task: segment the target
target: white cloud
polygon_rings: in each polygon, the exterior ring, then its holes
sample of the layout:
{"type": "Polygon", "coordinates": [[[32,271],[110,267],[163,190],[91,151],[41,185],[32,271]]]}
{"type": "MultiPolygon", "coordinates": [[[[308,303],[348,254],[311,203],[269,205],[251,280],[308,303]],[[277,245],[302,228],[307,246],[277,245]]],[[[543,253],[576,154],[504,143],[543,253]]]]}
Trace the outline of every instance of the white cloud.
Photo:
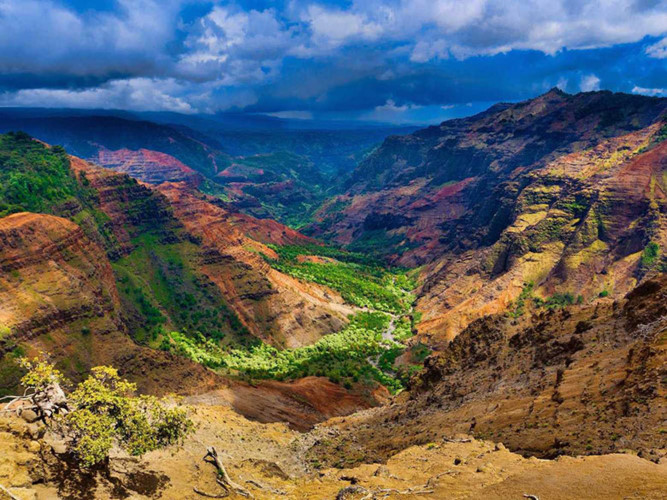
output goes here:
{"type": "MultiPolygon", "coordinates": [[[[341,43],[352,42],[365,33],[367,39],[381,34],[383,39],[399,41],[411,41],[413,45],[412,61],[419,62],[444,56],[447,46],[451,54],[461,59],[478,55],[490,55],[507,52],[514,49],[528,49],[554,54],[563,49],[581,49],[605,47],[621,43],[637,42],[646,36],[663,36],[667,28],[667,3],[659,2],[643,7],[634,0],[502,0],[397,0],[393,1],[371,0],[357,0],[346,11],[332,11],[311,5],[310,12],[318,12],[320,21],[313,31],[317,34],[323,34],[341,43]]],[[[665,57],[663,45],[650,49],[652,57],[665,57]]]]}
{"type": "Polygon", "coordinates": [[[135,78],[135,79],[111,81],[99,87],[82,90],[48,89],[24,89],[14,92],[7,92],[0,95],[0,105],[48,107],[56,108],[60,107],[114,109],[155,110],[173,111],[184,113],[189,113],[194,111],[190,104],[179,98],[171,96],[179,91],[179,85],[173,80],[156,80],[145,78],[135,78]]]}
{"type": "Polygon", "coordinates": [[[564,77],[560,77],[557,82],[556,85],[556,87],[562,91],[566,91],[568,83],[568,79],[564,77]]]}
{"type": "Polygon", "coordinates": [[[663,88],[645,88],[637,86],[633,86],[632,93],[651,96],[667,96],[667,89],[663,88]]]}
{"type": "Polygon", "coordinates": [[[444,39],[440,39],[433,42],[420,41],[415,45],[410,56],[410,60],[413,62],[423,63],[435,59],[445,59],[449,57],[449,52],[446,41],[444,39]]]}
{"type": "Polygon", "coordinates": [[[332,46],[337,46],[347,41],[357,39],[373,40],[379,37],[383,30],[381,25],[369,20],[365,15],[358,13],[339,10],[330,10],[315,5],[311,5],[301,19],[308,24],[313,34],[315,43],[327,43],[332,46]]]}
{"type": "MultiPolygon", "coordinates": [[[[94,1],[85,9],[68,8],[66,0],[0,0],[0,89],[6,89],[0,100],[26,106],[28,102],[72,102],[74,106],[97,102],[108,108],[125,104],[144,108],[213,110],[256,104],[264,94],[273,99],[326,99],[329,89],[366,78],[387,82],[386,87],[423,70],[414,66],[451,58],[460,59],[502,53],[518,49],[554,54],[560,51],[610,46],[655,37],[642,51],[654,67],[657,59],[667,59],[667,2],[630,0],[352,0],[339,8],[321,0],[291,0],[287,2],[216,2],[198,18],[184,18],[183,7],[192,0],[114,0],[112,10],[96,10],[94,1]],[[313,59],[319,67],[311,74],[282,64],[288,58],[313,59]],[[241,4],[268,6],[243,9],[241,4]]],[[[588,75],[579,81],[576,67],[557,86],[595,90],[602,84],[596,75],[588,75]]],[[[386,102],[376,113],[401,113],[400,106],[386,102]]],[[[406,94],[384,93],[373,105],[391,95],[419,102],[423,102],[406,94]]],[[[606,85],[612,82],[602,68],[588,69],[604,76],[606,85]]],[[[557,76],[546,74],[543,78],[553,84],[557,76]]],[[[644,85],[664,87],[660,81],[644,85]]],[[[299,107],[290,101],[288,109],[299,107]]]]}
{"type": "Polygon", "coordinates": [[[593,74],[582,76],[579,87],[582,92],[587,92],[600,90],[600,78],[593,74]]]}
{"type": "Polygon", "coordinates": [[[667,58],[667,36],[661,40],[653,44],[646,48],[646,54],[651,57],[661,59],[667,58]]]}
{"type": "Polygon", "coordinates": [[[84,14],[76,12],[50,0],[0,0],[0,66],[0,71],[37,71],[66,72],[78,75],[97,75],[107,72],[132,73],[136,76],[146,76],[167,61],[163,50],[173,36],[179,8],[178,2],[153,0],[118,0],[117,12],[100,12],[92,10],[84,14]]]}
{"type": "Polygon", "coordinates": [[[372,112],[366,113],[361,116],[361,120],[388,122],[399,123],[409,121],[409,113],[423,108],[422,106],[409,103],[398,105],[396,103],[393,99],[389,99],[382,105],[376,106],[372,112]]]}
{"type": "Polygon", "coordinates": [[[283,25],[276,17],[276,12],[271,9],[261,11],[253,10],[246,12],[217,6],[208,14],[195,22],[185,42],[188,51],[179,58],[178,69],[182,75],[195,79],[214,80],[220,85],[232,85],[262,82],[274,76],[293,43],[294,29],[283,25]]]}

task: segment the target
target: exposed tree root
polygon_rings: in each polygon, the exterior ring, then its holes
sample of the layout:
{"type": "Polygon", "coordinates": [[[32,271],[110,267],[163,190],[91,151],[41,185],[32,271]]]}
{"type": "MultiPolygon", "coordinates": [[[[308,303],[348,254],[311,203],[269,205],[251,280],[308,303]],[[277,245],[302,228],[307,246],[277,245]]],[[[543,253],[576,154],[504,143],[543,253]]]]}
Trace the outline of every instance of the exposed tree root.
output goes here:
{"type": "Polygon", "coordinates": [[[56,381],[43,388],[30,394],[28,389],[21,395],[4,396],[0,400],[10,400],[4,406],[0,412],[14,412],[19,415],[26,410],[31,410],[35,412],[40,420],[44,421],[56,414],[66,414],[68,411],[68,403],[67,398],[61,386],[56,381]],[[24,403],[15,408],[11,407],[17,403],[24,403]]]}

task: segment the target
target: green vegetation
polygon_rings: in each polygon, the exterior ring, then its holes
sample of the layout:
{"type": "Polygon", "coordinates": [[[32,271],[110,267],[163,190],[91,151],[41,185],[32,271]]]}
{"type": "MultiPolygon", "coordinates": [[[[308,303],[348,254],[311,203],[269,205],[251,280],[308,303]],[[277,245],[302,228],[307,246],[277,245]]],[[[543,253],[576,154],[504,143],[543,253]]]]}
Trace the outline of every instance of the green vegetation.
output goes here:
{"type": "Polygon", "coordinates": [[[666,140],[667,140],[667,123],[664,123],[660,129],[657,133],[653,138],[653,142],[657,144],[666,140]]]}
{"type": "Polygon", "coordinates": [[[112,264],[124,306],[134,339],[145,344],[157,340],[166,326],[190,335],[200,332],[211,339],[242,342],[248,338],[247,331],[236,315],[227,305],[219,289],[204,276],[196,272],[198,247],[189,242],[164,243],[156,234],[143,234],[133,240],[135,250],[112,264]]]}
{"type": "MultiPolygon", "coordinates": [[[[150,396],[134,396],[136,385],[118,377],[117,370],[111,367],[102,366],[93,368],[89,377],[77,386],[60,404],[69,411],[56,414],[50,423],[55,431],[60,434],[83,467],[91,467],[107,459],[113,446],[117,445],[132,455],[138,456],[150,451],[178,443],[193,430],[193,424],[182,407],[169,407],[167,401],[150,396]]],[[[50,363],[38,359],[28,360],[24,359],[20,361],[27,373],[21,380],[22,385],[33,393],[45,395],[57,393],[65,382],[63,375],[50,363]]]]}
{"type": "Polygon", "coordinates": [[[402,270],[388,270],[377,261],[361,254],[318,245],[288,246],[269,245],[278,255],[277,260],[263,256],[274,268],[298,278],[328,286],[338,291],[348,303],[367,309],[351,317],[350,322],[343,330],[327,335],[314,344],[300,348],[280,350],[260,342],[244,346],[223,344],[203,328],[200,333],[170,332],[160,345],[161,349],[170,350],[216,370],[241,378],[289,380],[307,376],[324,376],[347,387],[358,382],[365,383],[378,382],[393,392],[399,391],[416,368],[411,366],[399,371],[394,368],[395,359],[406,350],[404,344],[412,335],[412,322],[409,316],[414,298],[410,292],[415,286],[414,278],[402,270]],[[390,331],[394,340],[382,337],[390,331]],[[402,315],[391,318],[389,314],[402,315]]]}
{"type": "Polygon", "coordinates": [[[375,380],[396,393],[403,385],[388,373],[395,357],[405,349],[401,344],[382,339],[382,333],[388,326],[390,319],[386,314],[362,312],[351,318],[349,323],[342,331],[328,335],[311,345],[294,349],[280,350],[266,344],[259,343],[247,349],[233,348],[223,349],[215,342],[201,336],[195,339],[176,332],[169,333],[171,350],[213,369],[218,369],[228,374],[254,379],[290,380],[307,376],[327,376],[334,382],[348,384],[361,381],[369,382],[375,380]],[[379,356],[381,360],[376,367],[369,363],[368,358],[379,356]]]}
{"type": "Polygon", "coordinates": [[[534,302],[537,307],[543,307],[550,310],[566,308],[567,307],[575,304],[579,304],[583,303],[584,299],[582,295],[575,296],[569,292],[564,293],[557,293],[543,300],[538,298],[534,298],[534,302]]]}
{"type": "Polygon", "coordinates": [[[521,317],[525,311],[525,305],[526,301],[532,297],[534,288],[534,282],[529,282],[524,284],[523,288],[518,298],[513,303],[510,307],[511,310],[508,314],[510,317],[515,318],[521,317]]]}
{"type": "Polygon", "coordinates": [[[306,247],[272,247],[279,254],[279,259],[265,258],[275,269],[300,279],[327,286],[339,292],[345,301],[357,306],[391,313],[404,314],[410,311],[414,297],[410,292],[415,286],[414,281],[402,270],[387,270],[372,260],[354,253],[346,253],[339,250],[316,246],[306,247]],[[313,255],[334,258],[335,260],[319,262],[299,261],[299,255],[313,255]]]}
{"type": "Polygon", "coordinates": [[[279,245],[269,244],[268,246],[278,254],[281,260],[294,261],[300,256],[306,256],[311,255],[332,258],[345,263],[354,263],[376,268],[385,268],[384,264],[376,259],[363,253],[352,252],[332,247],[317,244],[297,245],[279,245]]]}
{"type": "MultiPolygon", "coordinates": [[[[545,299],[534,296],[534,292],[535,286],[534,282],[529,282],[524,284],[522,291],[515,301],[512,302],[506,315],[512,318],[519,318],[524,314],[527,303],[531,300],[535,308],[544,308],[550,310],[561,309],[573,305],[580,305],[584,303],[584,299],[583,295],[575,295],[569,292],[561,293],[557,293],[545,299]]],[[[600,293],[600,297],[606,296],[609,293],[605,291],[600,293]]]]}
{"type": "Polygon", "coordinates": [[[1,340],[6,337],[8,337],[11,333],[11,329],[7,326],[1,323],[0,324],[0,340],[1,340]]]}
{"type": "Polygon", "coordinates": [[[58,206],[71,199],[85,198],[89,195],[84,188],[80,186],[70,169],[70,164],[65,150],[61,147],[48,148],[41,143],[35,141],[27,134],[21,132],[11,133],[0,135],[0,217],[23,211],[50,213],[56,212],[58,206]]]}
{"type": "Polygon", "coordinates": [[[655,242],[652,241],[647,244],[642,253],[640,263],[641,267],[645,269],[649,269],[653,267],[659,260],[660,254],[660,246],[655,242]]]}
{"type": "Polygon", "coordinates": [[[283,151],[236,158],[223,176],[213,177],[220,187],[209,190],[222,191],[224,197],[234,200],[247,200],[245,211],[252,215],[262,218],[268,217],[277,220],[294,228],[298,228],[312,222],[312,216],[326,198],[326,193],[336,182],[325,174],[306,157],[283,151]],[[227,182],[232,183],[232,187],[227,188],[227,182]]]}

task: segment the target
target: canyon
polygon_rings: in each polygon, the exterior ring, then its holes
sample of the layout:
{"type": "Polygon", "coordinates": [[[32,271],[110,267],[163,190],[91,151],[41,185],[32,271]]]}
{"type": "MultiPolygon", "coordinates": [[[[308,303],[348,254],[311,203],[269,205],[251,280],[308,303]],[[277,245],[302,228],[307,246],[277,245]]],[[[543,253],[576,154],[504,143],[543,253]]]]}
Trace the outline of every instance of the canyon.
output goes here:
{"type": "MultiPolygon", "coordinates": [[[[232,157],[215,141],[147,122],[133,124],[152,140],[118,138],[113,146],[91,148],[83,159],[17,131],[0,136],[0,391],[15,394],[23,372],[17,359],[46,353],[71,380],[80,381],[95,365],[113,365],[144,394],[179,394],[198,427],[180,448],[152,451],[141,458],[112,455],[107,473],[72,472],[52,437],[39,424],[8,415],[0,420],[7,452],[0,468],[0,482],[21,498],[203,498],[197,491],[216,492],[215,471],[201,460],[208,444],[223,449],[230,473],[258,498],[431,498],[588,497],[594,494],[660,498],[667,487],[667,387],[667,99],[595,91],[572,95],[556,90],[516,104],[498,104],[483,113],[400,136],[389,136],[330,191],[321,188],[328,176],[299,156],[275,153],[232,157]]],[[[109,117],[104,127],[123,127],[118,118],[109,117]]],[[[85,144],[69,129],[71,143],[85,144]]]]}

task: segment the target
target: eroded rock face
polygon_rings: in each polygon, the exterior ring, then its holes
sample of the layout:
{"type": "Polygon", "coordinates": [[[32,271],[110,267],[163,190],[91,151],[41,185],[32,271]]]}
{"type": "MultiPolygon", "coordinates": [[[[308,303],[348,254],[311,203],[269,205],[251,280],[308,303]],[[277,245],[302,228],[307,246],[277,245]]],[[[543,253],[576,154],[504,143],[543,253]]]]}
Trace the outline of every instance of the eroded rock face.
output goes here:
{"type": "Polygon", "coordinates": [[[667,100],[603,92],[568,95],[555,89],[537,98],[513,105],[499,104],[480,114],[462,119],[450,120],[406,136],[391,136],[355,170],[345,193],[322,209],[312,231],[342,244],[378,244],[376,248],[403,265],[419,265],[429,262],[447,252],[459,252],[494,243],[512,220],[516,197],[526,185],[525,176],[564,155],[591,148],[610,138],[626,135],[660,122],[667,108],[667,100]],[[378,222],[368,226],[367,220],[378,222]]]}
{"type": "Polygon", "coordinates": [[[427,341],[435,344],[451,340],[472,321],[485,315],[507,311],[528,283],[533,283],[535,296],[545,298],[556,293],[572,293],[590,301],[602,292],[619,299],[653,270],[642,264],[642,252],[651,241],[664,249],[667,245],[666,199],[667,143],[665,136],[667,100],[601,92],[570,95],[554,90],[540,97],[514,105],[500,104],[474,117],[451,120],[407,136],[391,137],[356,170],[345,194],[324,205],[312,232],[353,248],[372,249],[386,254],[390,261],[409,266],[423,265],[417,307],[423,317],[418,329],[427,341]]]}
{"type": "Polygon", "coordinates": [[[347,322],[346,316],[354,311],[346,305],[338,293],[319,285],[301,282],[271,268],[260,255],[274,256],[274,252],[263,243],[290,244],[314,243],[310,239],[274,221],[261,220],[242,214],[231,212],[220,204],[211,199],[198,195],[185,184],[162,184],[158,189],[170,202],[176,216],[190,233],[202,240],[202,270],[219,288],[251,332],[266,341],[288,347],[296,347],[314,342],[322,335],[339,330],[347,322]]]}
{"type": "Polygon", "coordinates": [[[124,173],[140,181],[158,185],[163,182],[173,182],[186,181],[196,185],[203,179],[201,175],[171,155],[143,148],[135,151],[127,149],[111,150],[101,148],[95,157],[90,158],[90,161],[110,169],[116,172],[124,173]]]}
{"type": "Polygon", "coordinates": [[[95,320],[99,329],[103,332],[122,330],[119,314],[119,300],[111,267],[101,248],[86,237],[82,229],[71,221],[46,214],[19,213],[0,219],[0,323],[12,333],[4,336],[3,341],[13,339],[23,341],[85,319],[95,320]]]}
{"type": "Polygon", "coordinates": [[[513,450],[532,455],[552,457],[562,454],[597,454],[629,449],[639,452],[641,456],[657,460],[663,457],[667,443],[661,429],[667,416],[664,404],[667,355],[665,336],[667,329],[667,276],[663,275],[639,286],[620,301],[601,299],[590,305],[540,313],[517,321],[497,315],[475,321],[441,351],[427,359],[425,371],[411,382],[410,394],[398,398],[391,406],[350,417],[330,425],[342,434],[321,451],[332,458],[354,452],[349,447],[362,447],[364,460],[378,460],[415,443],[427,443],[458,432],[469,433],[500,441],[513,450]]]}
{"type": "Polygon", "coordinates": [[[417,309],[425,312],[419,331],[438,340],[452,338],[472,321],[486,314],[502,312],[517,306],[513,303],[530,282],[534,284],[534,294],[542,299],[557,293],[571,293],[589,301],[602,293],[619,299],[641,280],[663,266],[659,259],[647,266],[643,256],[648,244],[667,249],[667,202],[665,176],[667,169],[667,141],[648,148],[662,127],[660,123],[634,133],[604,141],[594,148],[561,157],[520,179],[524,189],[517,190],[509,225],[493,245],[455,254],[447,254],[423,269],[424,282],[421,288],[417,309]]]}

